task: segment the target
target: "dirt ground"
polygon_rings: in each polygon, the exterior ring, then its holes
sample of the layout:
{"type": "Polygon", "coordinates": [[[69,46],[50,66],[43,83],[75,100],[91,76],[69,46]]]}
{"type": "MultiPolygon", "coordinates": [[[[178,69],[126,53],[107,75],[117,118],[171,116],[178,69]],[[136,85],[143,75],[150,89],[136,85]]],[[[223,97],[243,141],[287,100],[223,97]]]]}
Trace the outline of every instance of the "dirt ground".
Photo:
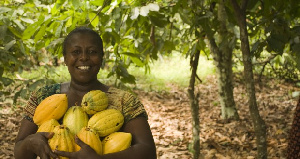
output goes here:
{"type": "MultiPolygon", "coordinates": [[[[196,90],[200,92],[199,107],[200,105],[200,137],[201,153],[205,159],[254,159],[256,154],[256,147],[253,127],[249,113],[245,88],[242,81],[236,80],[234,84],[234,95],[237,109],[240,117],[240,121],[225,121],[220,118],[220,108],[218,100],[217,82],[214,77],[210,77],[205,84],[198,84],[196,90]]],[[[156,145],[157,149],[157,154],[159,159],[188,159],[192,158],[189,147],[192,141],[192,132],[190,107],[186,89],[182,89],[170,84],[171,91],[165,92],[146,92],[139,90],[134,90],[144,105],[149,117],[149,121],[156,145]]],[[[277,159],[285,159],[285,149],[287,145],[288,134],[297,100],[298,99],[292,96],[292,92],[300,90],[295,84],[277,80],[266,79],[256,86],[256,95],[260,113],[267,125],[268,145],[268,158],[277,159]]],[[[1,131],[0,138],[0,159],[9,159],[13,158],[13,148],[19,125],[21,119],[22,109],[20,105],[15,106],[5,103],[0,103],[0,127],[1,131]]]]}

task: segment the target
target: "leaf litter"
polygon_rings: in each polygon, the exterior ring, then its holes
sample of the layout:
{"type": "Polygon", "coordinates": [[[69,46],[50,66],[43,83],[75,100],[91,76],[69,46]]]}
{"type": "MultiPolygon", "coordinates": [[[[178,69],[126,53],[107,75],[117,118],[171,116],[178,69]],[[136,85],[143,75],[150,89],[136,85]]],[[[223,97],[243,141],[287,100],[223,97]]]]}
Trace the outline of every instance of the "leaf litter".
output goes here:
{"type": "MultiPolygon", "coordinates": [[[[199,106],[200,120],[200,152],[203,159],[255,159],[256,151],[255,136],[248,108],[246,90],[242,80],[235,80],[234,85],[234,95],[237,109],[240,117],[240,121],[230,121],[222,120],[220,116],[220,107],[218,99],[218,91],[216,78],[213,75],[206,80],[210,82],[197,84],[196,90],[200,92],[199,106]]],[[[134,90],[144,105],[148,115],[148,119],[156,146],[158,159],[192,159],[190,148],[192,141],[192,120],[190,110],[189,101],[186,88],[180,88],[175,85],[170,84],[171,91],[159,92],[146,92],[138,89],[134,90]]],[[[256,94],[258,107],[261,115],[267,126],[268,158],[277,159],[284,159],[286,150],[289,132],[298,98],[292,97],[292,93],[300,90],[295,83],[287,83],[282,80],[268,79],[264,79],[261,83],[256,85],[256,94]]],[[[20,105],[14,106],[8,103],[0,103],[0,127],[1,131],[0,138],[0,159],[7,159],[13,158],[13,154],[14,144],[22,115],[22,108],[20,105]]]]}

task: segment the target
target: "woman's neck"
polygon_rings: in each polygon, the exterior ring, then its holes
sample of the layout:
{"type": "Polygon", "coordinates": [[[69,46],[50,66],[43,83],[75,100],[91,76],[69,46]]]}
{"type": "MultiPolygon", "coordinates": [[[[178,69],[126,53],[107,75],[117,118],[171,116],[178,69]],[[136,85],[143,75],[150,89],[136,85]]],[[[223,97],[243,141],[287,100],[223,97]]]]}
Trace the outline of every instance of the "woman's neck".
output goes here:
{"type": "Polygon", "coordinates": [[[95,80],[85,84],[76,82],[77,81],[72,81],[72,79],[69,85],[69,91],[74,91],[72,92],[80,93],[84,94],[92,90],[100,90],[106,92],[107,92],[108,88],[109,87],[103,84],[99,81],[97,79],[95,80]]]}
{"type": "Polygon", "coordinates": [[[100,87],[98,86],[102,84],[97,80],[92,81],[92,82],[87,83],[83,84],[85,83],[79,83],[75,81],[73,81],[71,80],[69,87],[69,89],[81,92],[87,92],[96,88],[96,87],[100,87]]]}

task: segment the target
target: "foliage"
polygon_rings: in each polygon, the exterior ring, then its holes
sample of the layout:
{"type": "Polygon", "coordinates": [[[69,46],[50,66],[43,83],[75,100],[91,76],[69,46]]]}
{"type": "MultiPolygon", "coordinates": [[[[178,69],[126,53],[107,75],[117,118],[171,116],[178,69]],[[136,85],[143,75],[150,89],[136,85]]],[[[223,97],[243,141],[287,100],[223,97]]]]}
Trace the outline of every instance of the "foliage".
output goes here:
{"type": "MultiPolygon", "coordinates": [[[[139,67],[145,67],[145,71],[148,72],[149,68],[148,64],[151,59],[157,59],[157,53],[165,54],[175,49],[175,42],[170,38],[168,33],[164,31],[164,27],[171,27],[168,12],[169,7],[161,7],[156,3],[145,3],[141,1],[127,0],[129,1],[111,1],[107,0],[97,1],[77,1],[61,0],[54,2],[50,0],[46,1],[39,1],[33,0],[28,2],[18,1],[6,0],[1,2],[4,7],[0,8],[1,17],[0,21],[1,41],[2,45],[0,46],[1,56],[0,66],[1,87],[6,86],[14,82],[15,77],[7,78],[8,72],[21,73],[29,68],[33,68],[42,64],[46,64],[45,67],[53,65],[57,65],[57,61],[62,55],[62,47],[61,45],[66,34],[77,26],[85,25],[91,27],[100,33],[104,42],[106,57],[105,65],[111,70],[107,77],[115,76],[118,81],[125,83],[135,83],[135,77],[126,70],[133,63],[139,67]]],[[[166,3],[160,2],[161,6],[166,3]]]]}

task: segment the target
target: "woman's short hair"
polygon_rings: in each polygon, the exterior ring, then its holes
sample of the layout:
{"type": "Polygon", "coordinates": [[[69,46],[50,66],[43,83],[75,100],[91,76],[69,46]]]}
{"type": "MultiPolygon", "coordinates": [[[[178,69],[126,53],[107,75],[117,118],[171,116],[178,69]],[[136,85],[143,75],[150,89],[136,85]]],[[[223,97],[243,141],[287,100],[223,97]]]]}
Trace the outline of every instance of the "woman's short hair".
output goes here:
{"type": "Polygon", "coordinates": [[[63,42],[63,55],[66,55],[66,46],[72,36],[77,33],[88,33],[96,37],[97,41],[97,43],[98,41],[100,46],[101,52],[101,57],[105,56],[104,55],[103,50],[103,43],[102,39],[98,33],[94,30],[88,27],[83,26],[79,26],[81,27],[78,27],[71,31],[66,37],[63,42]]]}

